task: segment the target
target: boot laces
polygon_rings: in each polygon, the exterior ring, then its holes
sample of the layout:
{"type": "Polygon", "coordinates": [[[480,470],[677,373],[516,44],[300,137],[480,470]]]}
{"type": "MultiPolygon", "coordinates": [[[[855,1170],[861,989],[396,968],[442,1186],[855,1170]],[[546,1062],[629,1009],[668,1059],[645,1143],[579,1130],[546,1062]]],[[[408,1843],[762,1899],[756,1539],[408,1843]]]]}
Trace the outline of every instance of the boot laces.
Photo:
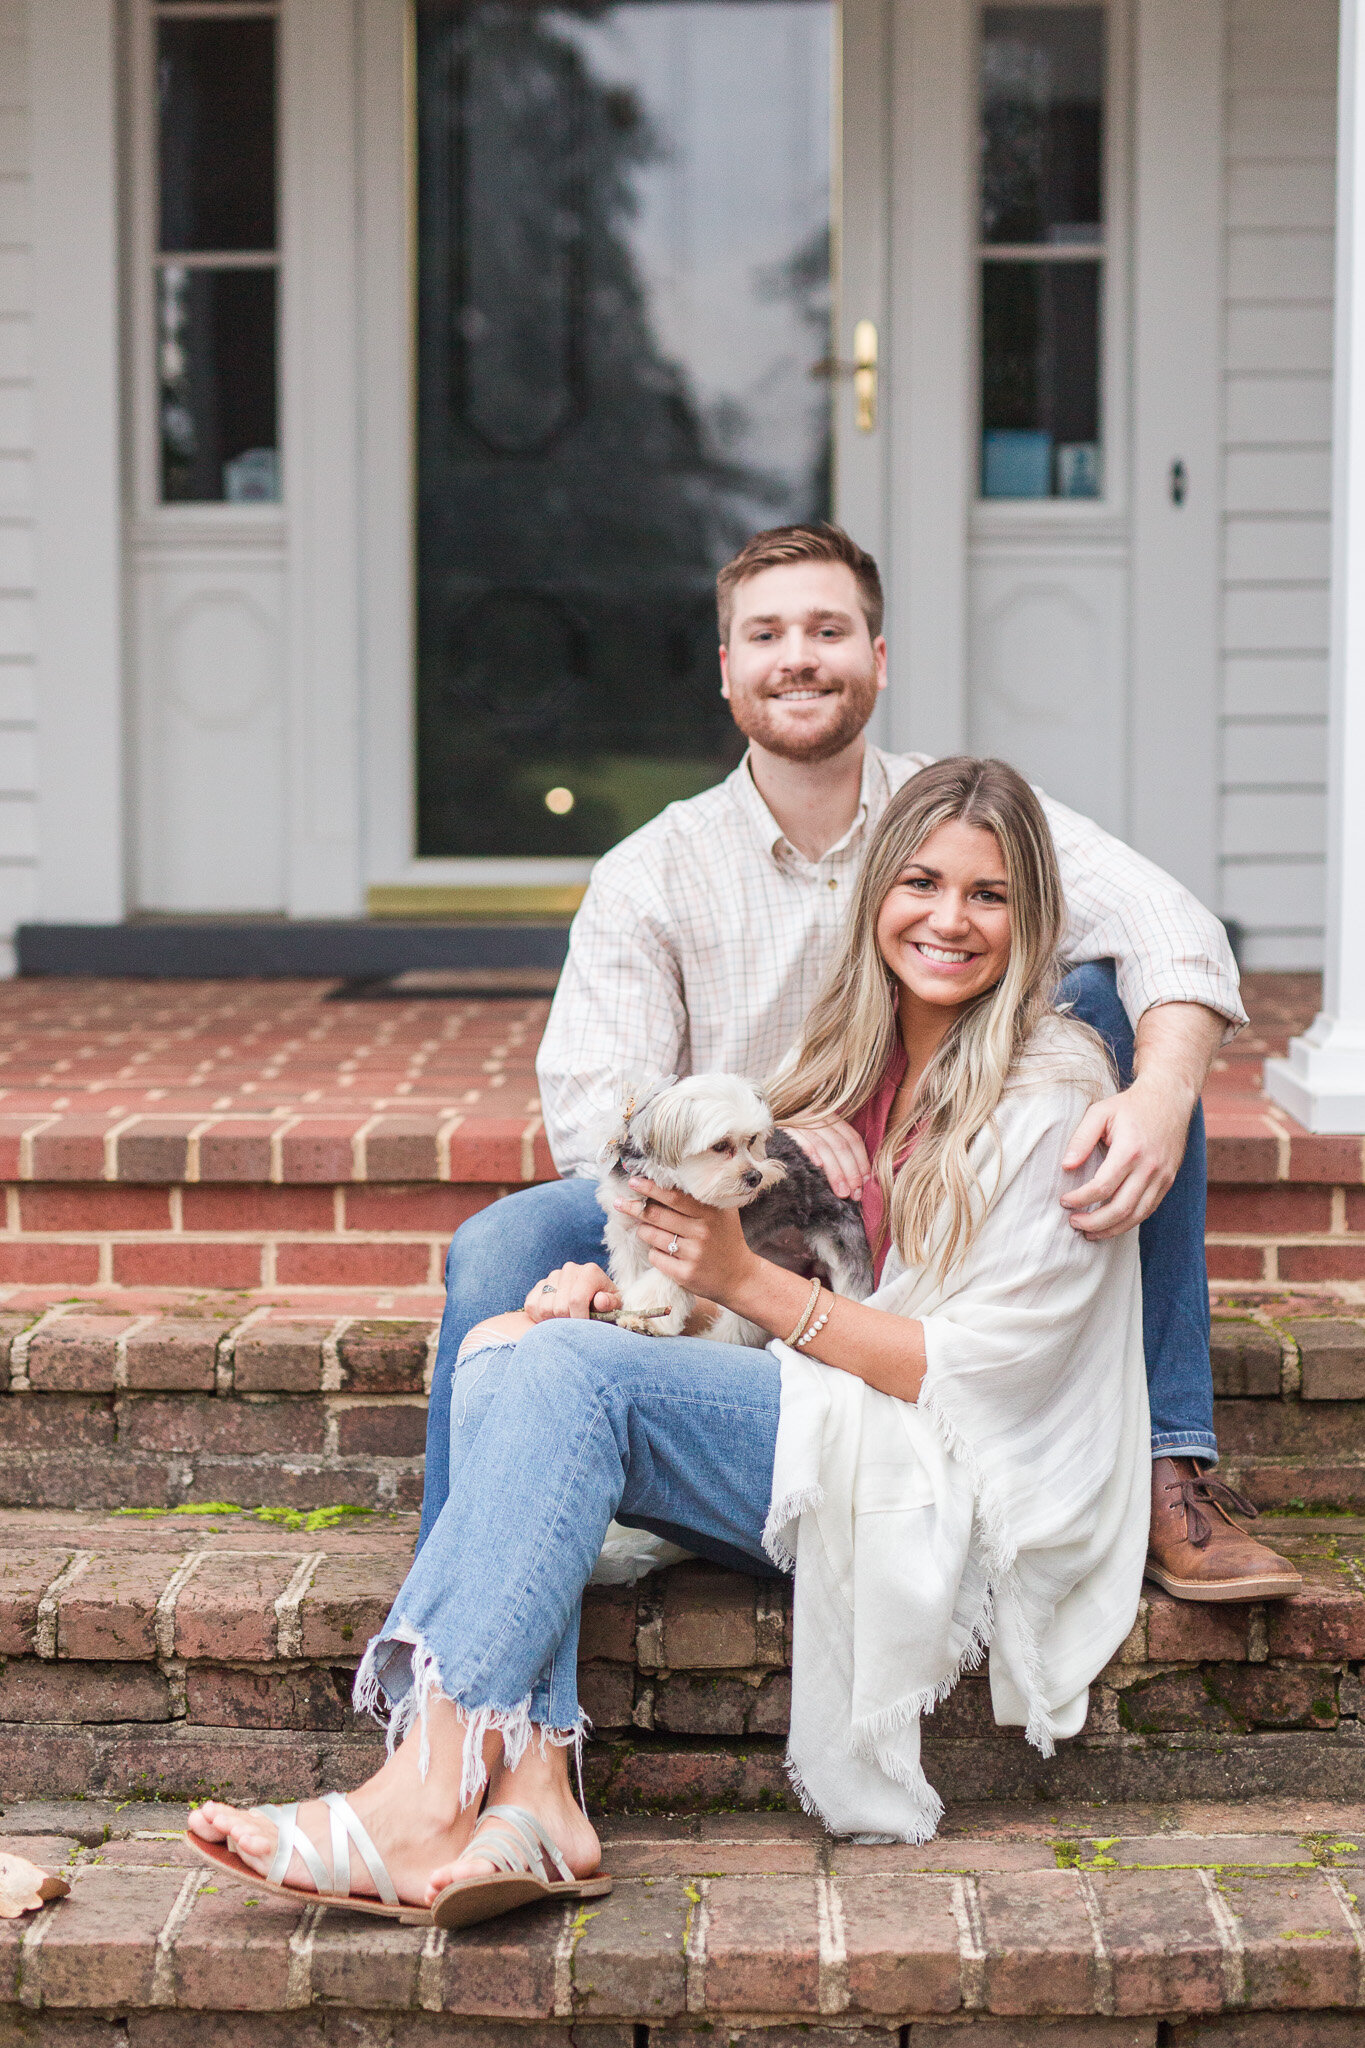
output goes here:
{"type": "Polygon", "coordinates": [[[1208,1546],[1212,1532],[1212,1523],[1203,1510],[1206,1506],[1252,1519],[1258,1516],[1259,1510],[1242,1495],[1220,1480],[1205,1474],[1166,1482],[1167,1495],[1177,1493],[1185,1510],[1187,1539],[1193,1547],[1202,1550],[1208,1546]]]}

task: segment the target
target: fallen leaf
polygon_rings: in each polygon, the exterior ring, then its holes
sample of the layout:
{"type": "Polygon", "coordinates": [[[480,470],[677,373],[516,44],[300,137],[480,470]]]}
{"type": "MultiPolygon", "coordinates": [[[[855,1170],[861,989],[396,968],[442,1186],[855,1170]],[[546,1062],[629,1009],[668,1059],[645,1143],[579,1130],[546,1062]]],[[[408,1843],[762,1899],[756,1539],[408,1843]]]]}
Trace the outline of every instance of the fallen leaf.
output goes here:
{"type": "Polygon", "coordinates": [[[21,1857],[0,1852],[0,1919],[14,1919],[26,1912],[38,1910],[46,1903],[65,1897],[70,1891],[70,1884],[21,1857]]]}

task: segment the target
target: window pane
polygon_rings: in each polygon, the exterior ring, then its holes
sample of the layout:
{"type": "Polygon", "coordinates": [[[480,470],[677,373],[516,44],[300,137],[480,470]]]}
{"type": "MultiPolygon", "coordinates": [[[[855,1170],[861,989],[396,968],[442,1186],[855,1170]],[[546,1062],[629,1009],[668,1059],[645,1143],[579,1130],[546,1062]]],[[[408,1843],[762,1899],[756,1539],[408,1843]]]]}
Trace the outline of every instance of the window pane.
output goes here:
{"type": "Polygon", "coordinates": [[[983,22],[982,81],[982,239],[989,243],[1058,243],[1098,240],[1102,220],[1103,108],[1105,20],[1103,7],[986,7],[983,22]]]}
{"type": "Polygon", "coordinates": [[[577,7],[489,0],[422,0],[417,10],[419,850],[424,855],[598,855],[671,802],[710,786],[734,766],[742,744],[717,689],[715,571],[753,530],[829,512],[830,379],[811,373],[830,353],[830,87],[836,15],[830,0],[607,0],[577,7]]]}
{"type": "Polygon", "coordinates": [[[274,501],[279,498],[276,378],[276,277],[273,269],[194,269],[170,263],[158,275],[158,345],[163,501],[274,501]]]}
{"type": "Polygon", "coordinates": [[[274,250],[276,237],[275,97],[275,25],[272,19],[161,19],[158,31],[160,186],[160,247],[165,252],[274,250]]]}
{"type": "Polygon", "coordinates": [[[1099,354],[1101,266],[1097,261],[1005,261],[982,264],[983,408],[982,495],[987,498],[1094,497],[1101,493],[1099,354]]]}

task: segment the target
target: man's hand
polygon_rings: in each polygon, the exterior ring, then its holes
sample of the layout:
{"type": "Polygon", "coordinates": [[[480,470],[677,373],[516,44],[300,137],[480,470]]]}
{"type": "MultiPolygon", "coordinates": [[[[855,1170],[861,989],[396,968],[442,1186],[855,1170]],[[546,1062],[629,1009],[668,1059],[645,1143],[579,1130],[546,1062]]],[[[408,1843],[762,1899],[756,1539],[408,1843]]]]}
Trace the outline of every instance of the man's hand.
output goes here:
{"type": "Polygon", "coordinates": [[[818,1126],[782,1126],[785,1132],[825,1174],[835,1195],[844,1198],[857,1198],[872,1169],[862,1138],[847,1122],[836,1119],[818,1126]]]}
{"type": "Polygon", "coordinates": [[[1117,1236],[1140,1224],[1156,1209],[1172,1183],[1183,1159],[1193,1107],[1188,1098],[1138,1080],[1128,1089],[1094,1104],[1077,1128],[1062,1163],[1067,1172],[1081,1167],[1099,1144],[1107,1147],[1107,1157],[1098,1172],[1082,1186],[1061,1196],[1062,1206],[1072,1213],[1073,1227],[1094,1242],[1117,1236]]]}
{"type": "Polygon", "coordinates": [[[533,1286],[525,1300],[524,1313],[535,1323],[558,1318],[587,1319],[591,1310],[614,1311],[620,1307],[621,1299],[608,1274],[596,1264],[567,1263],[533,1286]]]}
{"type": "Polygon", "coordinates": [[[1109,1153],[1101,1169],[1083,1186],[1060,1198],[1076,1229],[1092,1241],[1117,1236],[1145,1221],[1165,1196],[1181,1166],[1188,1138],[1189,1126],[1211,1064],[1227,1027],[1224,1017],[1196,1003],[1168,1003],[1147,1009],[1135,1029],[1134,1082],[1126,1089],[1095,1104],[1080,1123],[1061,1164],[1070,1172],[1082,1167],[1096,1146],[1104,1143],[1109,1153]]]}

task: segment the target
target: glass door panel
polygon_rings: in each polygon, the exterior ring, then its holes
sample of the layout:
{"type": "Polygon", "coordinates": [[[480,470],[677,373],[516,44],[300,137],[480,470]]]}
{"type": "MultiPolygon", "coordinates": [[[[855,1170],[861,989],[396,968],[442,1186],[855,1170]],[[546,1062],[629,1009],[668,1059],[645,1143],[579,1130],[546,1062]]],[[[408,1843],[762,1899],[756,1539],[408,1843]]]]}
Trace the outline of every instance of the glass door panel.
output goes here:
{"type": "Polygon", "coordinates": [[[418,346],[418,853],[423,856],[596,856],[676,798],[707,787],[734,766],[741,745],[719,695],[713,596],[716,570],[754,528],[829,514],[831,469],[830,384],[813,371],[830,356],[830,136],[836,14],[831,0],[586,0],[581,8],[495,0],[417,0],[418,346]]]}
{"type": "Polygon", "coordinates": [[[1104,191],[1106,24],[1102,5],[987,5],[982,16],[980,136],[981,394],[981,494],[985,499],[1096,498],[1102,494],[1101,317],[1105,231],[1104,191]]]}

